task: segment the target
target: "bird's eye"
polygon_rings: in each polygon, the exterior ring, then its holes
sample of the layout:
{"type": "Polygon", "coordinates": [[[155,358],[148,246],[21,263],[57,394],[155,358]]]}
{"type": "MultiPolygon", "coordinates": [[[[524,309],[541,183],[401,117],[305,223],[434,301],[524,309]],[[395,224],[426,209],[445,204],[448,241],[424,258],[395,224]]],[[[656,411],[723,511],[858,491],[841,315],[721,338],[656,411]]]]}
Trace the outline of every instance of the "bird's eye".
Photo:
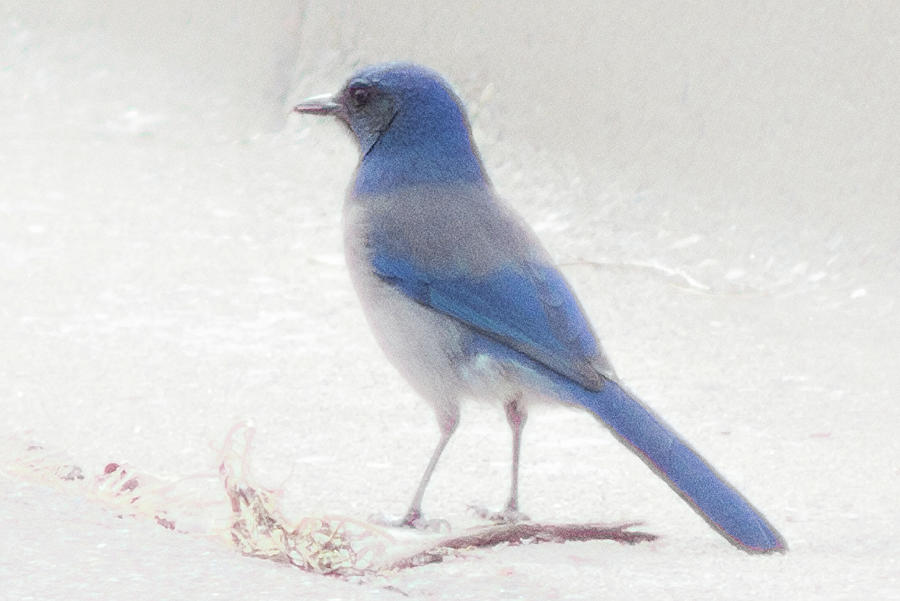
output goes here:
{"type": "Polygon", "coordinates": [[[371,88],[368,84],[357,83],[350,86],[348,90],[348,95],[351,101],[356,108],[362,107],[367,104],[371,96],[371,88]]]}

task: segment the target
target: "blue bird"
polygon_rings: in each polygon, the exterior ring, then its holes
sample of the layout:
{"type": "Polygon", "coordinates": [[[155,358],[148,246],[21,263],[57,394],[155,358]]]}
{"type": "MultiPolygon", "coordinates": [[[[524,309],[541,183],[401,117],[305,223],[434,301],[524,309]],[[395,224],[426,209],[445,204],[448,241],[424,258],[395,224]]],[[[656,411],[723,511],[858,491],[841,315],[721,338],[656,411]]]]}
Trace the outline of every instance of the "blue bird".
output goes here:
{"type": "Polygon", "coordinates": [[[496,195],[474,143],[463,104],[443,78],[427,68],[407,63],[389,63],[361,69],[336,95],[313,97],[295,106],[295,112],[336,117],[349,128],[359,145],[361,159],[344,204],[344,240],[347,265],[370,326],[387,357],[435,411],[441,435],[405,516],[397,523],[412,526],[424,524],[421,507],[425,490],[442,452],[459,423],[461,399],[476,397],[502,402],[512,432],[513,448],[511,493],[504,511],[489,517],[509,521],[526,518],[518,509],[518,470],[521,438],[529,402],[547,399],[588,410],[665,481],[718,532],[739,548],[754,554],[786,550],[784,539],[765,518],[664,422],[620,384],[574,294],[529,226],[496,195]]]}

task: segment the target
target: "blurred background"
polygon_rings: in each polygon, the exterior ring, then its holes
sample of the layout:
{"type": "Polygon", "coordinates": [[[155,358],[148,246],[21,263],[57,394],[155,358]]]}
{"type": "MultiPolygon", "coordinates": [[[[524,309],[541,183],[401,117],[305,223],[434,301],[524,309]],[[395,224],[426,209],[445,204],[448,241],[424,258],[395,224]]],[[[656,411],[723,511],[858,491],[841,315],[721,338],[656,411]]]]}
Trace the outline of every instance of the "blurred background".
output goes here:
{"type": "MultiPolygon", "coordinates": [[[[367,332],[342,264],[339,208],[357,159],[354,144],[337,123],[290,114],[292,104],[310,95],[336,91],[358,67],[387,60],[421,61],[444,74],[467,104],[479,148],[497,188],[533,225],[578,292],[622,378],[726,474],[783,530],[801,566],[767,585],[784,592],[805,579],[803,563],[825,554],[836,562],[816,578],[888,576],[871,558],[897,556],[899,479],[897,439],[900,338],[900,6],[895,2],[770,2],[670,3],[622,1],[547,3],[418,2],[168,1],[151,3],[75,0],[59,3],[0,0],[0,404],[10,441],[38,440],[69,453],[89,475],[115,460],[170,479],[213,469],[226,432],[241,419],[258,426],[255,470],[300,512],[333,511],[363,519],[373,510],[402,511],[437,435],[431,416],[381,356],[367,332]],[[846,567],[848,548],[860,562],[846,567]]],[[[538,519],[644,520],[667,541],[658,569],[677,571],[684,548],[719,550],[720,541],[627,451],[579,413],[549,411],[535,415],[526,431],[522,482],[524,509],[538,519]]],[[[499,410],[472,404],[430,487],[425,509],[456,524],[469,523],[465,502],[503,503],[510,442],[499,410]]],[[[20,455],[3,450],[0,459],[12,466],[20,455]]],[[[758,590],[741,585],[730,598],[758,590]]],[[[5,513],[16,523],[17,500],[5,513]]]]}
{"type": "MultiPolygon", "coordinates": [[[[809,250],[806,272],[793,275],[797,281],[824,270],[830,258],[852,269],[861,259],[896,272],[898,205],[898,8],[891,1],[840,6],[813,2],[679,5],[649,2],[496,3],[489,8],[466,0],[444,7],[412,2],[389,2],[363,8],[354,3],[267,1],[248,9],[242,2],[164,2],[144,4],[77,0],[60,4],[4,2],[7,103],[6,130],[16,144],[28,133],[57,133],[62,138],[99,123],[106,135],[129,134],[198,142],[248,139],[269,132],[313,126],[304,121],[286,122],[291,103],[313,92],[336,90],[357,66],[396,59],[420,61],[447,75],[469,105],[484,156],[495,165],[529,160],[559,171],[572,195],[560,209],[614,213],[622,202],[635,229],[690,229],[730,246],[727,227],[738,226],[755,245],[809,250]],[[850,248],[864,255],[842,263],[850,248]]],[[[760,253],[742,268],[746,285],[760,284],[765,270],[789,278],[760,253]]],[[[352,163],[352,148],[340,139],[341,160],[352,163]]],[[[752,251],[746,244],[735,250],[735,259],[752,251]]],[[[331,143],[336,135],[321,135],[316,144],[331,143]]]]}

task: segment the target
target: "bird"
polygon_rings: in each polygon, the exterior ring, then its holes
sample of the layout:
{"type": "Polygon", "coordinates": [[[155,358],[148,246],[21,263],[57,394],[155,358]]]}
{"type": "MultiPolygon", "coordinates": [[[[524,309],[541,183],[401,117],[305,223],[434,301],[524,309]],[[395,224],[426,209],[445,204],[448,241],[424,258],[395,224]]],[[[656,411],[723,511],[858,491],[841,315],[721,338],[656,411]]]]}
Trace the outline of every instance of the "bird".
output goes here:
{"type": "Polygon", "coordinates": [[[388,62],[365,67],[354,73],[337,93],[311,97],[294,106],[295,113],[334,117],[347,128],[359,146],[359,162],[343,204],[343,242],[347,269],[369,325],[384,354],[418,394],[431,405],[441,434],[407,511],[395,524],[416,527],[426,523],[422,509],[424,493],[445,447],[459,424],[461,401],[472,398],[487,399],[503,406],[513,437],[510,496],[504,510],[484,516],[506,523],[528,518],[519,508],[518,485],[521,440],[530,405],[542,401],[585,409],[640,458],[724,538],[747,553],[785,552],[785,540],[769,521],[658,416],[620,382],[577,297],[532,229],[496,192],[476,146],[462,100],[447,81],[433,69],[410,62],[388,62]]]}

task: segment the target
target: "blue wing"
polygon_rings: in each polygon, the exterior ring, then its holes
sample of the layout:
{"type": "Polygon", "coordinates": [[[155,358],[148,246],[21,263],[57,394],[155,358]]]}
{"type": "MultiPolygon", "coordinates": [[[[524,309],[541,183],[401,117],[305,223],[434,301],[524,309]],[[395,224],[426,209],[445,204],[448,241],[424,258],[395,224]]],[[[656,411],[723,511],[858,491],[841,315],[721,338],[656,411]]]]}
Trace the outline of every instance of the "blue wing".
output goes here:
{"type": "Polygon", "coordinates": [[[589,389],[596,390],[602,386],[602,374],[609,375],[612,369],[602,355],[593,332],[568,284],[553,266],[527,260],[503,265],[484,275],[476,276],[461,273],[439,274],[398,255],[383,245],[377,245],[372,261],[376,274],[417,302],[457,319],[480,332],[520,352],[589,389]]]}

